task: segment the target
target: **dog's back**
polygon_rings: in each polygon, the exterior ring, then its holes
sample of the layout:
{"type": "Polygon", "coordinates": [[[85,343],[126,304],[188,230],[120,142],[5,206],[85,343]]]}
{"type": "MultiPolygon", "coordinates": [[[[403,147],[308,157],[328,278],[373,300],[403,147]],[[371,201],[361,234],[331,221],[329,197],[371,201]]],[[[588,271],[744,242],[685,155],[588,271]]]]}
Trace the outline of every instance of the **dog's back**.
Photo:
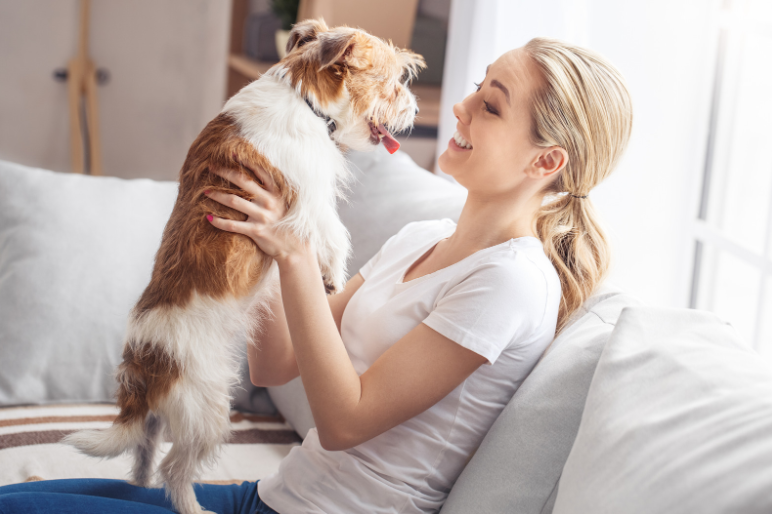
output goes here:
{"type": "MultiPolygon", "coordinates": [[[[159,470],[167,485],[176,475],[186,480],[199,471],[199,465],[213,458],[217,447],[229,434],[229,391],[237,382],[237,334],[255,330],[277,283],[271,269],[272,261],[248,237],[215,229],[204,217],[210,213],[227,218],[245,220],[244,215],[209,199],[202,193],[206,190],[224,191],[249,199],[250,195],[210,171],[216,169],[238,169],[253,180],[258,180],[243,163],[261,167],[271,174],[289,205],[295,201],[295,193],[287,185],[282,175],[251,144],[240,136],[240,127],[230,114],[223,113],[209,123],[193,143],[181,171],[178,196],[157,253],[151,279],[130,315],[121,363],[117,370],[119,414],[110,430],[79,432],[68,437],[67,441],[92,456],[114,457],[129,449],[135,449],[133,480],[137,485],[151,486],[151,464],[157,443],[165,426],[176,446],[163,461],[159,470]],[[194,451],[187,456],[184,449],[186,441],[194,451]]],[[[172,498],[177,502],[185,503],[185,498],[172,498]]]]}

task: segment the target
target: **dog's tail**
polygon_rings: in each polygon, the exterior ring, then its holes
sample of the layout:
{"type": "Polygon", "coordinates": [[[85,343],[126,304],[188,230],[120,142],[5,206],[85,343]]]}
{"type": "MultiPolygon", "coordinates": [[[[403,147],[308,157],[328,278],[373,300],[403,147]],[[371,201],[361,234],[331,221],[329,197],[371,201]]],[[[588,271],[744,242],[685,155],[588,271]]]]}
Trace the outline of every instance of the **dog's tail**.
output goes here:
{"type": "MultiPolygon", "coordinates": [[[[147,437],[145,424],[150,414],[150,398],[169,391],[170,382],[179,378],[179,367],[160,346],[146,345],[137,345],[129,335],[124,346],[123,359],[117,370],[116,377],[119,384],[116,396],[120,412],[110,428],[78,431],[65,437],[63,443],[72,445],[84,453],[97,457],[115,457],[142,444],[147,437]]],[[[129,321],[129,331],[143,324],[142,320],[132,314],[129,321]]]]}
{"type": "Polygon", "coordinates": [[[115,422],[110,428],[102,430],[101,429],[83,430],[70,434],[64,438],[62,442],[73,446],[82,452],[91,456],[112,458],[134,448],[144,440],[144,424],[140,419],[135,422],[125,423],[115,422]]]}

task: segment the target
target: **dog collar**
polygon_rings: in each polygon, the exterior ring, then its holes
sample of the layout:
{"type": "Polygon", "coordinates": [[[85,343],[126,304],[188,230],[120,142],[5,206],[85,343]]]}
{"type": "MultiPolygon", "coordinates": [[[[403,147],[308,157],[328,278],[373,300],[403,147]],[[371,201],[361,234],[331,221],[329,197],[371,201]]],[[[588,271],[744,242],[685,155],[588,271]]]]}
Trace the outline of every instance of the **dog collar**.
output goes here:
{"type": "Polygon", "coordinates": [[[326,123],[328,131],[328,135],[332,135],[335,131],[337,127],[335,121],[331,118],[325,114],[321,113],[315,109],[310,101],[306,98],[304,98],[305,101],[314,114],[320,118],[326,123]]]}

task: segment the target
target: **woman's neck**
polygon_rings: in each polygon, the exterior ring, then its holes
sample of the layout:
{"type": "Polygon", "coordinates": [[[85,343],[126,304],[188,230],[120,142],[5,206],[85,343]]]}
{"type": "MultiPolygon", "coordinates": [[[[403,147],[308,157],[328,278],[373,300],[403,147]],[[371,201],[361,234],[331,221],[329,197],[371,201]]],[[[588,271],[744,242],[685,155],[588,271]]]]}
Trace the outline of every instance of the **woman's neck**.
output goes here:
{"type": "Polygon", "coordinates": [[[447,240],[446,248],[466,248],[475,251],[493,246],[514,238],[529,236],[536,237],[533,228],[533,222],[536,212],[541,204],[541,198],[531,196],[530,201],[518,201],[518,198],[481,196],[470,192],[460,215],[455,233],[447,240]]]}

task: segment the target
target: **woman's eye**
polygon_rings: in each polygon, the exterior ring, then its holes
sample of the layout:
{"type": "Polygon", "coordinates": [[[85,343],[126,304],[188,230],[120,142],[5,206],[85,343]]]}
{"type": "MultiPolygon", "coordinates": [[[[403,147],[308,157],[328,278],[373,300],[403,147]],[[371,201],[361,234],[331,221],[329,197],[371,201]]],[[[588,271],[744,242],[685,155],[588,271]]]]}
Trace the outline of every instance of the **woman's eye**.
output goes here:
{"type": "Polygon", "coordinates": [[[479,83],[473,82],[473,83],[476,87],[476,92],[479,92],[481,88],[481,83],[479,83]]]}
{"type": "Polygon", "coordinates": [[[486,111],[492,114],[497,115],[499,114],[498,111],[491,107],[489,103],[487,101],[483,101],[484,106],[486,111]]]}

